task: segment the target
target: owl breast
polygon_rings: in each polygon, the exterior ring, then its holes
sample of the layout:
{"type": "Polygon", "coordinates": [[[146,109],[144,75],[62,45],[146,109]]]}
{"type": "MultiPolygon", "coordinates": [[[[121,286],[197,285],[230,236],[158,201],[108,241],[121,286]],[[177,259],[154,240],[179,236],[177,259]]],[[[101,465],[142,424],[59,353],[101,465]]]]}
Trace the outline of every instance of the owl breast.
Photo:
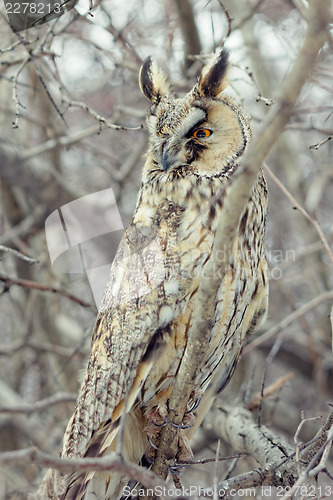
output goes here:
{"type": "MultiPolygon", "coordinates": [[[[166,77],[149,57],[142,66],[139,81],[142,92],[152,102],[147,115],[149,146],[134,216],[123,236],[113,263],[102,303],[92,334],[91,353],[74,412],[67,426],[61,457],[101,456],[119,449],[119,424],[124,423],[121,439],[122,455],[125,459],[138,463],[144,454],[153,461],[167,413],[169,400],[182,361],[187,356],[198,298],[197,292],[211,257],[217,228],[229,186],[252,136],[250,119],[235,102],[223,92],[227,84],[228,52],[224,50],[204,67],[195,86],[182,98],[173,97],[166,77]]],[[[268,289],[264,244],[267,192],[265,180],[261,171],[240,219],[235,240],[218,249],[214,272],[220,273],[219,258],[228,263],[226,270],[218,275],[220,286],[214,299],[214,310],[201,364],[197,369],[187,407],[189,412],[196,406],[196,417],[190,429],[180,431],[179,442],[185,444],[185,437],[193,434],[209,409],[215,397],[228,383],[236,366],[244,342],[266,315],[268,289]]],[[[120,497],[129,477],[115,471],[80,473],[73,472],[63,476],[55,472],[49,472],[41,489],[41,498],[69,500],[95,498],[114,500],[120,497]]],[[[183,454],[180,443],[178,458],[183,454]]]]}

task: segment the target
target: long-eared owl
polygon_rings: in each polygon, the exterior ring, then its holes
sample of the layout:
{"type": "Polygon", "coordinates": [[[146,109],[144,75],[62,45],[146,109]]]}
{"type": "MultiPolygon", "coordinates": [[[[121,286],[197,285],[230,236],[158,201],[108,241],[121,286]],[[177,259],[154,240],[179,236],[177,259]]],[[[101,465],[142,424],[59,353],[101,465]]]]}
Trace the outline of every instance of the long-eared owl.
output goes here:
{"type": "MultiPolygon", "coordinates": [[[[214,202],[214,196],[229,183],[251,139],[252,130],[249,118],[235,102],[223,92],[227,85],[228,53],[223,51],[203,68],[197,83],[183,98],[172,96],[168,80],[149,57],[142,66],[139,79],[141,90],[152,103],[146,118],[150,141],[135,212],[119,246],[92,335],[91,353],[73,414],[66,429],[61,457],[101,456],[116,450],[120,422],[124,423],[122,453],[126,459],[138,463],[151,448],[151,441],[159,434],[154,427],[157,418],[164,416],[178,369],[187,347],[200,278],[210,258],[219,217],[223,210],[223,198],[214,202]]],[[[201,422],[217,394],[225,387],[235,368],[244,340],[264,318],[267,306],[267,282],[264,244],[267,192],[264,176],[261,169],[241,218],[228,269],[222,279],[215,302],[215,312],[202,366],[198,371],[193,387],[193,398],[187,403],[190,409],[194,398],[202,398],[196,413],[194,428],[183,431],[185,440],[201,422]]],[[[39,491],[43,498],[62,499],[117,499],[129,478],[115,472],[61,474],[49,470],[39,491]]]]}

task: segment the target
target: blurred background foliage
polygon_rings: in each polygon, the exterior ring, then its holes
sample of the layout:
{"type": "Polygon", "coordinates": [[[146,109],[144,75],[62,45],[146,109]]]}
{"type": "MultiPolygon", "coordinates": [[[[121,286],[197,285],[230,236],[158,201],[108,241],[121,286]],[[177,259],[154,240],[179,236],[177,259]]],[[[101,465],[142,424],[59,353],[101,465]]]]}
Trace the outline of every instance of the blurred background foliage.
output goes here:
{"type": "MultiPolygon", "coordinates": [[[[29,263],[0,246],[0,451],[14,450],[33,445],[53,454],[58,454],[64,429],[72,411],[82,369],[89,350],[90,335],[95,316],[93,298],[85,275],[59,272],[51,265],[44,229],[45,220],[54,211],[70,201],[111,187],[125,227],[134,210],[147,141],[144,119],[148,103],[140,93],[137,82],[140,65],[151,54],[170,76],[176,93],[182,94],[192,86],[204,61],[224,44],[230,49],[232,65],[229,90],[250,114],[256,129],[276,96],[302,42],[306,25],[307,5],[303,0],[201,0],[155,0],[98,0],[90,11],[88,1],[80,0],[75,8],[56,20],[18,34],[11,32],[2,4],[0,23],[0,169],[1,194],[0,244],[18,250],[36,262],[29,263]],[[57,403],[38,410],[35,402],[57,395],[57,403]],[[85,307],[53,289],[67,292],[93,306],[85,307]]],[[[271,277],[269,317],[264,327],[245,349],[243,358],[228,389],[221,397],[248,402],[261,388],[263,380],[266,386],[292,371],[293,378],[263,402],[261,420],[292,442],[303,408],[306,417],[328,414],[327,402],[332,399],[333,375],[330,314],[333,296],[332,261],[313,221],[317,221],[331,248],[333,239],[332,207],[333,201],[332,136],[332,39],[329,35],[310,80],[303,90],[291,121],[267,159],[267,164],[299,205],[289,199],[273,179],[267,174],[270,196],[266,245],[271,277]],[[301,213],[300,206],[310,215],[308,219],[301,213]]],[[[31,464],[27,467],[11,466],[0,471],[0,498],[22,498],[38,484],[42,472],[31,464]]],[[[217,439],[204,428],[199,431],[194,444],[197,457],[213,455],[217,439]]],[[[191,467],[185,481],[192,483],[193,472],[202,486],[212,484],[214,466],[191,467]]],[[[320,423],[304,425],[302,439],[311,439],[320,423]]],[[[254,465],[241,457],[235,470],[241,472],[254,465]]],[[[222,442],[221,454],[232,454],[222,442]]]]}

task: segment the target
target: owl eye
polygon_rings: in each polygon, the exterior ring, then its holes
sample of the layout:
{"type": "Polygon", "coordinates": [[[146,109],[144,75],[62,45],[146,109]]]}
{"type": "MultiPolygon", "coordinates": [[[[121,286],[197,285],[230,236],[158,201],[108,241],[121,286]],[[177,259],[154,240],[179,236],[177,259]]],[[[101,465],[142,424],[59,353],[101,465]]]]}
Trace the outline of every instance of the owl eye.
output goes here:
{"type": "Polygon", "coordinates": [[[192,135],[196,138],[204,138],[209,137],[212,133],[212,131],[208,129],[202,128],[195,130],[192,135]]]}

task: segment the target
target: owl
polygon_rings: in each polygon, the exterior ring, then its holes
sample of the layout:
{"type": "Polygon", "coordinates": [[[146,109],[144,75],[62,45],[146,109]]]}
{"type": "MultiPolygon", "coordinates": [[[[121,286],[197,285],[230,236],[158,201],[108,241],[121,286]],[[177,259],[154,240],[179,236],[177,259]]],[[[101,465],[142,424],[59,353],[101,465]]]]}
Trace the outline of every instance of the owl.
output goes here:
{"type": "MultiPolygon", "coordinates": [[[[139,464],[145,455],[153,462],[154,446],[158,446],[160,423],[166,415],[173,384],[190,338],[194,311],[200,279],[210,258],[220,215],[223,210],[223,199],[214,200],[221,189],[229,184],[252,137],[252,130],[249,118],[232,98],[223,92],[227,84],[228,52],[224,50],[204,67],[195,85],[184,97],[176,98],[172,93],[167,79],[150,57],[143,63],[139,78],[140,88],[151,103],[147,116],[147,124],[150,140],[135,212],[119,246],[92,334],[91,353],[73,414],[66,429],[61,457],[103,456],[117,449],[120,425],[124,425],[122,432],[122,453],[126,459],[139,464]]],[[[200,424],[216,396],[226,385],[232,375],[245,340],[265,317],[268,293],[264,244],[267,192],[264,176],[261,169],[239,223],[236,240],[228,257],[230,264],[221,281],[215,301],[215,311],[202,365],[197,372],[188,406],[189,411],[196,406],[191,428],[180,430],[184,438],[178,441],[186,448],[188,439],[200,424]]],[[[65,474],[49,471],[39,491],[42,498],[57,499],[118,499],[129,479],[115,471],[65,474]]]]}

